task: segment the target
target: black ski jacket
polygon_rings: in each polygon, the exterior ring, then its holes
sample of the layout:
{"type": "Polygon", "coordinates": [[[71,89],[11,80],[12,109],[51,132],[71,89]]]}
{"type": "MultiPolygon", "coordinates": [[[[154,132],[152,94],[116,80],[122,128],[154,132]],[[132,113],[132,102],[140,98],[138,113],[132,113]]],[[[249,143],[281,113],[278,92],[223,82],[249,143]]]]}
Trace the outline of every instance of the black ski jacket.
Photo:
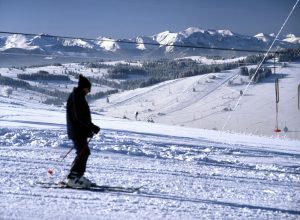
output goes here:
{"type": "Polygon", "coordinates": [[[86,100],[85,97],[84,91],[80,89],[76,88],[74,88],[67,101],[67,129],[68,137],[73,140],[76,139],[83,138],[92,137],[93,133],[93,127],[94,125],[91,120],[91,116],[90,109],[86,100]]]}

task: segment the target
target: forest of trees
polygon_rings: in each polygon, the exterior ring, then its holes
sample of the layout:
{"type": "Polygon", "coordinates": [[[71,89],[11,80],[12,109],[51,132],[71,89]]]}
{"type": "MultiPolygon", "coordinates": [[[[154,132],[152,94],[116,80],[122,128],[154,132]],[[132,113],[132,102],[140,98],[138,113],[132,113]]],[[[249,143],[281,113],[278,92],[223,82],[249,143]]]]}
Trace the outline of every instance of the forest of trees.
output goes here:
{"type": "Polygon", "coordinates": [[[281,62],[291,62],[295,61],[300,60],[300,48],[297,49],[289,49],[282,51],[281,50],[279,54],[278,55],[278,61],[281,62]]]}
{"type": "Polygon", "coordinates": [[[130,75],[141,76],[147,76],[147,73],[144,68],[132,66],[127,64],[119,64],[108,70],[108,78],[115,79],[127,79],[130,75]]]}
{"type": "MultiPolygon", "coordinates": [[[[103,76],[102,75],[90,77],[88,77],[92,84],[97,84],[101,86],[105,85],[113,89],[104,92],[100,92],[93,94],[88,97],[89,100],[93,100],[106,97],[111,94],[119,92],[121,90],[126,90],[150,86],[164,81],[210,73],[214,73],[234,69],[240,67],[240,74],[248,77],[251,79],[256,70],[247,68],[246,65],[253,64],[257,64],[262,61],[264,55],[253,55],[247,57],[243,60],[237,62],[207,65],[199,63],[190,59],[180,60],[172,60],[146,61],[139,65],[120,64],[116,65],[110,65],[99,63],[85,62],[87,63],[80,63],[86,68],[98,68],[100,73],[101,68],[107,70],[107,74],[103,76]]],[[[28,74],[24,73],[25,67],[19,68],[20,72],[17,76],[18,79],[12,79],[12,78],[0,75],[0,85],[5,85],[14,88],[22,88],[38,92],[49,96],[49,98],[43,102],[49,104],[62,105],[66,100],[70,92],[64,92],[57,89],[53,91],[36,86],[31,85],[26,81],[36,81],[40,82],[47,81],[59,81],[62,83],[71,81],[70,76],[78,80],[79,72],[72,70],[72,71],[65,69],[63,74],[51,74],[47,71],[41,70],[35,73],[28,74]]],[[[288,49],[277,54],[279,62],[286,62],[299,60],[300,56],[300,49],[288,49]]],[[[264,67],[259,69],[253,79],[254,83],[260,82],[263,79],[270,76],[272,72],[270,68],[264,67]]],[[[57,62],[56,66],[61,66],[63,65],[57,62]]],[[[275,55],[271,55],[266,58],[269,59],[275,55]]]]}
{"type": "Polygon", "coordinates": [[[252,79],[253,77],[253,82],[256,83],[260,82],[262,79],[267,78],[272,74],[271,68],[265,67],[260,67],[262,68],[258,69],[256,75],[255,73],[256,71],[256,69],[251,67],[249,71],[247,67],[241,67],[240,70],[240,75],[247,76],[248,76],[249,79],[252,79]],[[255,74],[255,76],[253,75],[255,74]]]}
{"type": "Polygon", "coordinates": [[[9,77],[3,76],[0,74],[0,84],[3,85],[10,86],[14,88],[21,88],[30,89],[31,87],[31,85],[29,83],[22,80],[16,80],[9,77]]]}
{"type": "Polygon", "coordinates": [[[41,70],[36,73],[30,74],[17,74],[17,78],[24,80],[37,81],[70,81],[70,79],[69,77],[65,75],[61,75],[51,74],[50,73],[46,71],[41,70]]]}
{"type": "Polygon", "coordinates": [[[202,64],[197,62],[190,59],[180,60],[164,60],[144,62],[141,67],[137,66],[133,66],[126,64],[120,64],[115,66],[111,66],[108,72],[107,78],[98,79],[101,83],[115,88],[124,89],[134,89],[139,87],[143,87],[150,86],[154,84],[168,80],[171,80],[186,77],[190,77],[210,73],[214,73],[234,69],[247,64],[251,63],[256,64],[263,59],[263,55],[253,55],[248,57],[241,61],[229,63],[217,64],[202,64]],[[137,78],[134,80],[130,79],[129,75],[142,76],[141,78],[137,78]],[[117,79],[121,80],[119,83],[115,84],[111,82],[111,79],[117,79]]]}
{"type": "MultiPolygon", "coordinates": [[[[256,70],[252,68],[248,70],[249,69],[245,66],[241,67],[240,68],[240,75],[247,76],[250,78],[248,79],[253,79],[254,84],[259,82],[263,79],[269,77],[272,73],[272,72],[271,68],[266,67],[262,67],[258,70],[256,75],[252,78],[256,70]]],[[[278,57],[278,62],[288,62],[299,61],[300,59],[300,49],[285,49],[287,50],[280,51],[272,55],[269,55],[266,59],[266,60],[270,59],[274,57],[278,57]]],[[[261,62],[262,57],[256,56],[248,56],[245,60],[245,62],[251,61],[250,63],[255,62],[253,63],[257,63],[261,62]]]]}

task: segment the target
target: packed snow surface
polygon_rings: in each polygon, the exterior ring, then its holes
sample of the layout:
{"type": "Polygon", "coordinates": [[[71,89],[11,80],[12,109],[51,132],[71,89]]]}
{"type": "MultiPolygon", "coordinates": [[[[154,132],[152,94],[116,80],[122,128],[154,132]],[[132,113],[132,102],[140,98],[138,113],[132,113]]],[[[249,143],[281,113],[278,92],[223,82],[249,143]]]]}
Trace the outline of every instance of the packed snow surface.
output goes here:
{"type": "Polygon", "coordinates": [[[112,118],[94,112],[92,116],[94,123],[101,127],[101,132],[91,140],[90,145],[92,153],[89,160],[86,176],[100,185],[142,187],[139,193],[132,193],[93,192],[73,189],[43,189],[39,183],[54,183],[64,179],[75,155],[74,151],[63,161],[62,156],[66,154],[72,145],[66,136],[65,119],[65,110],[0,96],[0,219],[7,219],[296,219],[300,218],[300,141],[235,134],[200,129],[171,126],[112,118]],[[53,176],[49,176],[46,171],[50,168],[54,170],[53,176]]]}

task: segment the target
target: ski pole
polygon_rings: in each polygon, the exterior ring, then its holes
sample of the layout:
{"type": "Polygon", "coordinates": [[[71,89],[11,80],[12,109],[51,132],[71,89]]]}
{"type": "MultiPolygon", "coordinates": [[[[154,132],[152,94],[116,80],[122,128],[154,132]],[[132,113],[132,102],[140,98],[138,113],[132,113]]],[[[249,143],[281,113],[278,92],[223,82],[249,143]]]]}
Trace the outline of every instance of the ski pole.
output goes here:
{"type": "Polygon", "coordinates": [[[74,148],[74,146],[71,148],[70,149],[62,158],[61,162],[67,157],[74,148]]]}
{"type": "MultiPolygon", "coordinates": [[[[74,148],[74,145],[62,158],[61,162],[67,157],[74,148]]],[[[89,144],[90,140],[91,142],[92,137],[88,140],[87,144],[89,144]]]]}
{"type": "MultiPolygon", "coordinates": [[[[73,147],[69,149],[67,153],[63,156],[61,161],[59,162],[63,162],[63,160],[69,155],[72,150],[73,150],[74,146],[73,147]]],[[[48,170],[48,174],[52,176],[54,171],[54,169],[53,168],[49,168],[48,170]]]]}
{"type": "MultiPolygon", "coordinates": [[[[87,146],[84,146],[84,147],[76,158],[75,160],[72,164],[72,167],[75,162],[76,160],[77,162],[78,158],[80,158],[85,149],[86,148],[91,140],[92,140],[93,136],[88,140],[87,145],[87,146]]],[[[63,161],[70,153],[74,148],[74,145],[63,157],[61,161],[62,163],[63,161]]],[[[48,174],[52,176],[54,171],[54,170],[53,168],[49,168],[48,170],[48,174]]]]}

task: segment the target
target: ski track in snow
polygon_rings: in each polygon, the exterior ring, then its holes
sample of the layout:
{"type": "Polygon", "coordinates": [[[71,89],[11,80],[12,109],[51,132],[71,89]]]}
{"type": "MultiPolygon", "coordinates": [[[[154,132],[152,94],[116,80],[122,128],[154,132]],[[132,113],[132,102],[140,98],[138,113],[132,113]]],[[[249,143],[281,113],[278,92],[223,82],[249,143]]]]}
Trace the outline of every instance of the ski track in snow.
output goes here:
{"type": "MultiPolygon", "coordinates": [[[[237,73],[226,73],[230,76],[222,76],[225,78],[221,80],[222,81],[217,83],[213,86],[212,86],[204,92],[201,92],[200,95],[196,96],[192,99],[184,101],[181,102],[180,106],[175,106],[173,109],[167,110],[163,113],[168,114],[180,111],[186,108],[187,108],[193,104],[198,102],[209,95],[211,93],[215,91],[222,86],[227,82],[233,78],[237,76],[237,73]]],[[[161,108],[163,109],[168,108],[168,104],[171,105],[168,103],[165,108],[161,108]]],[[[189,88],[190,92],[192,89],[193,88],[189,88]]]]}
{"type": "Polygon", "coordinates": [[[234,144],[211,141],[207,139],[169,136],[161,134],[151,134],[109,129],[101,129],[101,134],[94,137],[90,143],[92,151],[88,164],[86,176],[100,185],[121,186],[143,186],[140,193],[129,194],[123,193],[106,193],[92,192],[69,189],[44,189],[35,184],[41,182],[57,182],[65,177],[75,155],[73,151],[63,162],[61,156],[67,152],[71,145],[64,129],[0,128],[0,164],[2,168],[0,174],[0,213],[1,219],[139,219],[259,219],[300,219],[300,151],[281,151],[274,149],[268,149],[261,145],[234,144]],[[47,168],[52,168],[54,172],[53,176],[47,176],[47,168]]]}
{"type": "Polygon", "coordinates": [[[161,88],[163,88],[184,80],[183,77],[182,79],[178,79],[170,81],[164,82],[158,85],[155,85],[152,89],[148,90],[142,91],[139,93],[131,97],[127,98],[123,99],[125,100],[118,101],[109,106],[108,108],[114,108],[118,106],[120,106],[126,103],[129,103],[133,101],[138,98],[141,99],[144,97],[146,97],[149,92],[155,91],[161,88]]]}

